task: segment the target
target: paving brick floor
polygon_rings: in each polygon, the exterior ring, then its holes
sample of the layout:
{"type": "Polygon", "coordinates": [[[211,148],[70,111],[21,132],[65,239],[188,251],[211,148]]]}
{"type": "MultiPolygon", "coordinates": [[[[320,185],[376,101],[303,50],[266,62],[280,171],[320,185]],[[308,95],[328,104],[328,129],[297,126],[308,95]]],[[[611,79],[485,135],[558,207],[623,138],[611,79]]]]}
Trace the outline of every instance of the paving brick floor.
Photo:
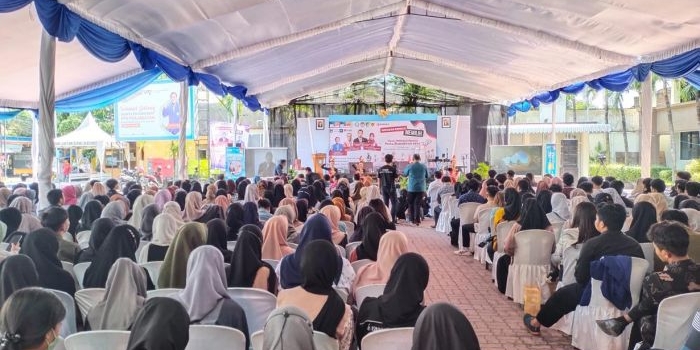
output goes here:
{"type": "Polygon", "coordinates": [[[541,336],[531,336],[522,324],[523,313],[521,307],[500,294],[491,280],[491,272],[486,270],[484,266],[470,256],[457,256],[452,253],[454,249],[449,243],[449,237],[430,228],[432,221],[426,221],[419,227],[401,224],[396,228],[405,233],[409,240],[409,249],[423,255],[430,265],[430,276],[427,294],[427,302],[447,301],[461,309],[471,322],[478,336],[482,350],[525,349],[576,349],[570,345],[571,338],[558,331],[542,328],[541,336]]]}

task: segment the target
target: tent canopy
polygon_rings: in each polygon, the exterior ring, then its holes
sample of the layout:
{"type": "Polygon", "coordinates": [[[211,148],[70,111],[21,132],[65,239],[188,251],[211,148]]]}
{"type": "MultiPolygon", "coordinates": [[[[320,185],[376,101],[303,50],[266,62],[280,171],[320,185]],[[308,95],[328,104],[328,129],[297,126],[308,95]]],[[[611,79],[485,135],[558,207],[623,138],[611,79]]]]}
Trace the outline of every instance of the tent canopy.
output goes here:
{"type": "Polygon", "coordinates": [[[105,150],[109,148],[121,148],[122,144],[116,140],[114,136],[110,135],[101,129],[90,112],[86,117],[74,131],[60,137],[54,139],[55,146],[58,148],[67,147],[92,147],[96,148],[98,160],[100,161],[100,165],[104,164],[105,150]]]}
{"type": "MultiPolygon", "coordinates": [[[[245,1],[208,0],[62,0],[62,4],[81,17],[132,42],[154,51],[195,72],[211,74],[227,85],[247,87],[247,95],[255,95],[263,106],[272,107],[286,103],[291,99],[389,73],[403,77],[408,81],[484,101],[504,103],[515,102],[535,94],[625,70],[638,64],[658,61],[700,47],[700,3],[696,0],[594,0],[582,2],[551,0],[520,1],[516,0],[346,0],[324,1],[313,0],[245,1]]],[[[14,101],[13,107],[35,104],[38,87],[37,51],[41,28],[30,6],[13,13],[0,15],[0,21],[13,30],[0,36],[1,76],[14,83],[0,85],[0,101],[14,101]]],[[[115,64],[101,62],[74,42],[57,46],[57,95],[62,96],[131,74],[141,66],[130,56],[115,64]]]]}

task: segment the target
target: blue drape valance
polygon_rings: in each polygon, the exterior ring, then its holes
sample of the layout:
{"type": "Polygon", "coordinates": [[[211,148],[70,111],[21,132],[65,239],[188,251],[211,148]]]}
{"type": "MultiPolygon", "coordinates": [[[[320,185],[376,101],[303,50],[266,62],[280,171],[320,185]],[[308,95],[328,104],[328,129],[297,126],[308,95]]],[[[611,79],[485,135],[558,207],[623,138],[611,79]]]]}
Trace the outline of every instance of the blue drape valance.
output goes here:
{"type": "Polygon", "coordinates": [[[683,77],[696,88],[700,89],[700,49],[696,49],[667,59],[645,64],[640,64],[622,72],[612,74],[583,83],[578,83],[562,88],[538,94],[530,99],[518,102],[511,105],[508,109],[508,116],[513,116],[517,111],[526,112],[533,108],[537,108],[542,103],[550,103],[557,100],[561,92],[569,94],[575,94],[583,90],[586,85],[596,90],[605,89],[613,91],[624,91],[635,80],[643,82],[651,71],[664,78],[676,78],[683,77]]]}
{"type": "Polygon", "coordinates": [[[33,0],[3,0],[0,4],[0,13],[7,13],[15,11],[20,9],[29,4],[33,0]]]}
{"type": "Polygon", "coordinates": [[[9,120],[13,118],[23,110],[21,109],[0,108],[0,121],[2,121],[9,120]]]}

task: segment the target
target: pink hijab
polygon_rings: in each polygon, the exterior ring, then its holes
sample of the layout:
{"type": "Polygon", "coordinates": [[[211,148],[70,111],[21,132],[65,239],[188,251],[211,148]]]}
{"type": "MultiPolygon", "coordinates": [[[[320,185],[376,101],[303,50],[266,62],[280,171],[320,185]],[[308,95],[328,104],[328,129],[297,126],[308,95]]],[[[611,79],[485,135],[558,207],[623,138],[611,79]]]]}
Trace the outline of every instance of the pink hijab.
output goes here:
{"type": "Polygon", "coordinates": [[[358,270],[353,287],[353,295],[359,287],[373,284],[386,284],[389,278],[392,269],[396,261],[400,256],[408,251],[406,236],[401,231],[389,231],[381,237],[378,250],[377,261],[362,267],[358,270]]]}
{"type": "Polygon", "coordinates": [[[154,201],[159,210],[162,211],[165,204],[166,203],[172,200],[172,195],[169,190],[165,189],[162,189],[157,192],[155,196],[154,201]]]}
{"type": "Polygon", "coordinates": [[[327,205],[320,210],[320,213],[328,218],[329,222],[331,223],[332,235],[332,240],[334,244],[338,245],[346,238],[346,234],[340,230],[338,225],[339,223],[341,214],[339,209],[333,205],[327,205]]]}
{"type": "Polygon", "coordinates": [[[77,202],[76,192],[76,188],[71,185],[69,185],[62,188],[63,197],[64,201],[64,205],[70,206],[71,205],[75,205],[77,202]]]}
{"type": "Polygon", "coordinates": [[[197,192],[191,192],[186,195],[185,208],[183,216],[184,220],[187,222],[196,220],[203,216],[205,212],[205,209],[203,209],[203,201],[201,193],[197,192]]]}
{"type": "Polygon", "coordinates": [[[288,221],[286,217],[277,215],[272,217],[266,221],[262,231],[263,235],[262,252],[262,259],[280,260],[285,256],[292,254],[295,250],[288,245],[286,239],[288,228],[288,221]]]}

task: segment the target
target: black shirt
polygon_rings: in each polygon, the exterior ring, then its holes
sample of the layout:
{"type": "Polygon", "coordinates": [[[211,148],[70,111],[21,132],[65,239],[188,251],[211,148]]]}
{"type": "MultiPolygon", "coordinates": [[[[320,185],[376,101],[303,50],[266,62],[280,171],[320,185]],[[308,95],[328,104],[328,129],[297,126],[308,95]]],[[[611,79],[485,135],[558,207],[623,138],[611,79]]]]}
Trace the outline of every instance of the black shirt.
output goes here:
{"type": "Polygon", "coordinates": [[[396,167],[392,164],[386,164],[378,169],[378,176],[382,188],[391,189],[395,187],[395,181],[398,177],[397,171],[396,167]]]}
{"type": "Polygon", "coordinates": [[[607,231],[607,232],[590,239],[583,244],[575,270],[575,275],[577,283],[585,286],[590,280],[590,263],[599,259],[604,256],[611,256],[620,255],[640,258],[644,259],[644,255],[641,247],[637,241],[619,231],[607,231]]]}

